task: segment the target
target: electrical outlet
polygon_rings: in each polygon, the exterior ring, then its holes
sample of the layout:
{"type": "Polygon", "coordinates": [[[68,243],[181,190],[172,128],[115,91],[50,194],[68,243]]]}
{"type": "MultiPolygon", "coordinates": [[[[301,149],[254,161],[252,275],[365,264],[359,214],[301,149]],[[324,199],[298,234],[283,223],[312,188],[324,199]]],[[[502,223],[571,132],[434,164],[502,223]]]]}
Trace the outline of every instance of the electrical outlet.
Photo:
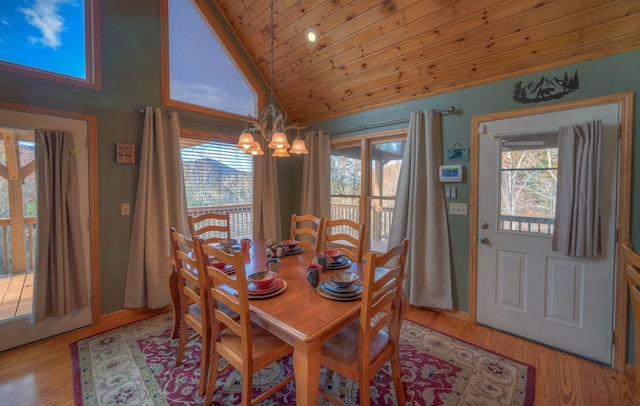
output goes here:
{"type": "Polygon", "coordinates": [[[121,215],[130,215],[130,203],[121,203],[121,215]]]}
{"type": "Polygon", "coordinates": [[[449,203],[449,214],[454,215],[467,215],[467,204],[465,203],[449,203]]]}

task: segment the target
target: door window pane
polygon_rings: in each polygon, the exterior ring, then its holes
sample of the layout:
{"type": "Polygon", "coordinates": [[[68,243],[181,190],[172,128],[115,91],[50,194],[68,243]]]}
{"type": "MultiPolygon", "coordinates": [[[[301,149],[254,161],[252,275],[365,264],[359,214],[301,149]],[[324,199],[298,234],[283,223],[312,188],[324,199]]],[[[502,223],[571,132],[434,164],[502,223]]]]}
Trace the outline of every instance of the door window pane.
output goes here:
{"type": "Polygon", "coordinates": [[[348,219],[357,222],[361,222],[360,213],[362,171],[361,160],[361,149],[359,145],[358,146],[335,149],[331,150],[331,219],[348,219]]]}
{"type": "Polygon", "coordinates": [[[375,143],[371,145],[371,181],[370,186],[371,194],[369,201],[370,246],[372,250],[383,252],[387,250],[389,233],[391,224],[399,174],[402,163],[405,141],[391,141],[393,142],[375,143]]]}
{"type": "Polygon", "coordinates": [[[552,235],[555,212],[557,181],[558,154],[557,147],[557,134],[548,134],[502,137],[501,142],[501,171],[500,214],[499,229],[505,231],[512,231],[552,235]]]}

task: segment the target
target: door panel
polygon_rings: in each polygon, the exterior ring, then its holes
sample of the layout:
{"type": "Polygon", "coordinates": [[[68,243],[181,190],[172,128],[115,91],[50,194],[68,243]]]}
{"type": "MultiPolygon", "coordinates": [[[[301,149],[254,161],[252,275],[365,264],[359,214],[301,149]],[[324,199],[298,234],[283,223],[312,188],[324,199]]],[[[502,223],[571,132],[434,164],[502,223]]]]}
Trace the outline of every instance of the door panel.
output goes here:
{"type": "MultiPolygon", "coordinates": [[[[617,135],[619,118],[618,103],[484,122],[486,132],[479,137],[478,210],[477,295],[477,322],[606,364],[612,363],[612,345],[615,263],[615,228],[617,188],[617,135]],[[555,200],[555,187],[545,189],[553,175],[554,165],[541,169],[534,166],[518,172],[504,167],[503,136],[509,133],[507,140],[514,145],[542,145],[552,139],[550,135],[560,126],[597,119],[603,119],[603,166],[601,172],[601,206],[602,254],[594,258],[578,258],[561,255],[551,249],[555,200]],[[511,216],[505,215],[505,210],[511,210],[509,197],[518,192],[524,178],[539,191],[542,198],[523,201],[511,216]],[[538,204],[548,206],[542,210],[538,204]]],[[[535,149],[544,147],[521,147],[535,149]]]]}

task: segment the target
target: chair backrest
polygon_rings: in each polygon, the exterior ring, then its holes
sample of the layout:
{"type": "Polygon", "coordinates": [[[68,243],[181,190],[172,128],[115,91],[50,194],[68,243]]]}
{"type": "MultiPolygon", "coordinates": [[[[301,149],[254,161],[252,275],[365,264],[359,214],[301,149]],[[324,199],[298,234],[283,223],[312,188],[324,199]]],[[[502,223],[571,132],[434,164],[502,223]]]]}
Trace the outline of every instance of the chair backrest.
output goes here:
{"type": "MultiPolygon", "coordinates": [[[[620,246],[622,253],[623,267],[626,274],[632,303],[635,333],[635,364],[637,368],[640,367],[640,255],[634,249],[631,243],[627,240],[620,241],[620,246]]],[[[640,396],[640,373],[636,371],[635,382],[635,389],[636,397],[640,396]]]]}
{"type": "Polygon", "coordinates": [[[203,257],[198,244],[191,239],[171,228],[170,231],[173,253],[176,265],[181,311],[187,313],[186,318],[187,323],[193,326],[194,322],[197,325],[207,324],[206,320],[208,316],[207,308],[208,306],[206,290],[206,279],[200,269],[204,269],[203,261],[203,257]],[[189,304],[192,302],[199,305],[202,313],[200,318],[189,313],[189,304]]]}
{"type": "Polygon", "coordinates": [[[308,248],[317,252],[319,252],[321,247],[321,239],[322,227],[324,226],[325,218],[307,214],[308,215],[300,215],[292,214],[290,238],[299,241],[301,246],[308,248]]]}
{"type": "Polygon", "coordinates": [[[200,237],[203,238],[206,244],[217,242],[224,239],[230,239],[230,220],[229,213],[223,213],[219,214],[215,213],[206,213],[198,216],[188,216],[189,224],[192,238],[200,237]]]}
{"type": "Polygon", "coordinates": [[[331,220],[327,219],[324,224],[322,236],[322,247],[321,251],[331,248],[337,248],[343,251],[346,256],[353,261],[358,262],[362,262],[365,245],[366,222],[360,223],[347,219],[339,219],[331,220]]]}
{"type": "MultiPolygon", "coordinates": [[[[360,318],[359,355],[360,360],[370,360],[371,341],[383,328],[388,327],[390,342],[398,344],[399,340],[402,321],[403,303],[403,283],[407,254],[409,246],[409,239],[404,239],[402,243],[391,248],[383,254],[373,252],[366,254],[365,259],[364,286],[362,300],[362,306],[360,318]]],[[[370,365],[371,369],[378,370],[382,365],[370,365]]],[[[387,360],[383,358],[379,362],[383,363],[387,360]]]]}
{"type": "MultiPolygon", "coordinates": [[[[207,287],[209,291],[209,299],[211,316],[218,322],[213,324],[214,333],[212,340],[217,340],[216,331],[221,325],[229,328],[235,334],[241,338],[243,358],[250,361],[252,357],[251,334],[251,323],[247,287],[244,255],[238,251],[226,252],[200,241],[201,250],[204,256],[210,256],[235,267],[235,275],[229,275],[208,263],[206,265],[207,287]],[[218,303],[227,307],[232,312],[220,310],[218,303]],[[230,315],[238,315],[233,317],[230,315]]],[[[220,355],[225,358],[234,356],[232,350],[220,349],[220,355]]]]}

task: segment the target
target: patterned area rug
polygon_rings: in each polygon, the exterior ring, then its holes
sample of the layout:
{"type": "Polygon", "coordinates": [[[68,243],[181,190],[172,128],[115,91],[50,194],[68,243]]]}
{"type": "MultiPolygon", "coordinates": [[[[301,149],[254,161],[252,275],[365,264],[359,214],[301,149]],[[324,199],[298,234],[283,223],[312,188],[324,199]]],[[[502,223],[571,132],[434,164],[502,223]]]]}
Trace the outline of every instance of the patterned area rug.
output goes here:
{"type": "MultiPolygon", "coordinates": [[[[179,368],[174,366],[178,340],[169,339],[172,316],[166,313],[76,342],[71,344],[75,404],[80,405],[203,405],[203,399],[198,396],[200,342],[194,341],[187,346],[183,363],[179,368]]],[[[406,320],[403,324],[401,351],[404,387],[408,405],[532,405],[534,391],[534,368],[479,348],[406,320]]],[[[358,405],[358,384],[334,373],[329,380],[324,368],[321,373],[320,386],[328,390],[349,405],[358,405]]],[[[232,405],[240,403],[241,375],[232,369],[218,379],[214,401],[215,405],[232,405]]],[[[294,371],[290,355],[254,376],[254,390],[258,393],[294,371]]],[[[392,381],[386,375],[380,373],[371,384],[372,405],[396,405],[392,381]]],[[[268,399],[261,405],[295,405],[295,380],[268,399]]],[[[320,397],[319,405],[330,404],[320,397]]]]}

